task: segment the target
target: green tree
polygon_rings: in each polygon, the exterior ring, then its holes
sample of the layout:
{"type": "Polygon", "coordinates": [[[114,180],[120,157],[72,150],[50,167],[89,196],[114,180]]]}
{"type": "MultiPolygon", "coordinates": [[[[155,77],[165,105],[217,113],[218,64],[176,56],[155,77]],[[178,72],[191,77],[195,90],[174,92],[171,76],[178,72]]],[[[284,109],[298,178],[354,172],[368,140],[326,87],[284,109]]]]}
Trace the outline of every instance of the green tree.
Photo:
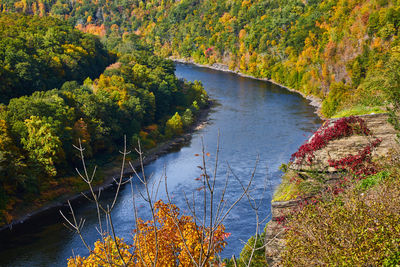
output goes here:
{"type": "Polygon", "coordinates": [[[240,254],[239,265],[241,267],[247,266],[251,257],[252,255],[251,266],[255,267],[259,267],[266,266],[267,264],[265,258],[265,254],[264,249],[261,248],[264,246],[265,236],[265,232],[261,233],[263,234],[257,236],[257,241],[255,236],[250,237],[246,244],[244,246],[240,254]],[[252,250],[255,249],[254,251],[252,250]]]}
{"type": "Polygon", "coordinates": [[[355,60],[352,66],[352,72],[351,77],[353,86],[356,87],[360,84],[362,77],[362,70],[358,60],[355,60]]]}
{"type": "Polygon", "coordinates": [[[183,126],[187,128],[188,127],[193,123],[193,114],[191,110],[192,109],[186,109],[182,117],[182,120],[183,126]]]}
{"type": "Polygon", "coordinates": [[[400,46],[397,46],[392,49],[392,53],[388,62],[383,70],[379,70],[375,72],[372,79],[368,82],[368,86],[374,90],[383,90],[390,105],[386,105],[389,112],[389,122],[393,124],[396,130],[400,130],[399,111],[400,113],[400,46]]]}
{"type": "Polygon", "coordinates": [[[28,119],[24,121],[28,131],[28,136],[22,139],[21,141],[25,149],[29,152],[29,156],[31,160],[39,163],[44,169],[46,173],[50,176],[55,176],[57,172],[55,165],[61,161],[64,157],[64,153],[62,148],[62,144],[59,137],[55,136],[50,124],[46,122],[40,118],[36,116],[32,116],[28,119]]]}
{"type": "Polygon", "coordinates": [[[181,134],[183,131],[183,125],[181,116],[180,116],[177,111],[166,123],[165,133],[167,137],[170,137],[181,134]]]}
{"type": "Polygon", "coordinates": [[[348,87],[342,82],[337,82],[339,83],[332,83],[330,89],[330,90],[327,96],[324,100],[322,104],[322,112],[326,117],[330,117],[335,114],[348,87]]]}

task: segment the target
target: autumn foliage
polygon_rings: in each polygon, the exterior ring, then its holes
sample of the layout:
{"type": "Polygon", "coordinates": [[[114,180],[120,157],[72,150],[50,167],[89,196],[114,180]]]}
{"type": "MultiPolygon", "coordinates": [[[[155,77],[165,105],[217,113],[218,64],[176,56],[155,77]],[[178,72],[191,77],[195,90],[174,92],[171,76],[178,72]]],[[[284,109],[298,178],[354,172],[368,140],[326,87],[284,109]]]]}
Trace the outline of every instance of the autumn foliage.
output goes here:
{"type": "Polygon", "coordinates": [[[349,155],[341,159],[337,160],[329,160],[329,165],[338,169],[345,169],[362,178],[365,176],[376,174],[378,172],[378,168],[376,166],[372,161],[371,152],[372,154],[373,149],[380,145],[382,141],[381,139],[377,138],[361,150],[355,155],[349,155]]]}
{"type": "Polygon", "coordinates": [[[366,135],[370,135],[370,131],[367,127],[364,120],[359,117],[353,116],[337,119],[332,125],[328,124],[323,125],[317,132],[315,132],[311,140],[308,141],[304,144],[291,156],[291,160],[295,162],[295,163],[299,163],[304,160],[309,164],[311,164],[313,160],[314,156],[314,152],[323,148],[331,141],[350,136],[354,134],[366,135]]]}
{"type": "MultiPolygon", "coordinates": [[[[0,225],[11,222],[13,218],[10,214],[18,214],[16,207],[26,203],[40,206],[66,192],[71,193],[80,191],[83,184],[80,179],[71,177],[80,154],[72,148],[80,143],[85,149],[85,157],[93,161],[114,152],[126,134],[129,144],[136,144],[140,138],[145,149],[151,148],[171,137],[180,134],[194,122],[199,109],[205,107],[208,102],[207,94],[201,83],[191,83],[179,80],[174,74],[174,66],[172,62],[155,56],[151,49],[132,34],[116,40],[111,46],[102,44],[97,37],[80,32],[66,22],[50,17],[25,16],[20,14],[0,13],[0,225]],[[118,50],[118,61],[116,53],[106,49],[118,50]],[[122,47],[119,52],[117,45],[122,47]]],[[[100,183],[104,177],[98,177],[95,183],[100,183]]],[[[92,26],[86,25],[87,32],[92,26]]]]}
{"type": "Polygon", "coordinates": [[[215,258],[216,254],[222,251],[226,244],[225,239],[230,235],[225,230],[223,224],[216,229],[206,228],[198,225],[192,216],[181,215],[179,209],[176,205],[165,203],[160,200],[154,204],[155,214],[155,220],[144,221],[138,218],[136,229],[133,230],[134,236],[130,243],[118,238],[115,240],[109,236],[105,236],[102,240],[97,241],[94,248],[87,257],[77,256],[68,260],[68,266],[102,266],[111,264],[113,266],[123,264],[118,252],[119,249],[126,266],[151,266],[156,262],[157,266],[193,266],[193,260],[197,262],[212,262],[215,258]]]}
{"type": "Polygon", "coordinates": [[[305,161],[312,165],[315,151],[324,147],[331,140],[335,140],[357,134],[366,136],[370,141],[357,152],[338,159],[328,159],[329,166],[335,168],[336,172],[325,173],[321,171],[308,172],[310,173],[289,171],[284,179],[291,177],[284,187],[291,192],[291,199],[297,198],[299,204],[284,215],[273,219],[285,229],[286,245],[282,253],[282,266],[396,266],[400,263],[399,242],[400,230],[398,222],[399,218],[398,206],[399,198],[399,155],[395,147],[386,157],[372,158],[373,150],[381,144],[382,139],[374,137],[363,119],[359,117],[350,117],[336,120],[321,127],[312,139],[300,148],[294,155],[294,160],[305,161]]]}
{"type": "Polygon", "coordinates": [[[287,243],[283,256],[283,266],[398,266],[400,259],[400,249],[399,242],[400,234],[399,219],[400,185],[397,171],[374,185],[369,190],[361,189],[359,185],[363,185],[365,180],[354,183],[340,194],[333,196],[324,196],[323,200],[315,204],[307,205],[292,217],[287,225],[286,237],[287,243]]]}

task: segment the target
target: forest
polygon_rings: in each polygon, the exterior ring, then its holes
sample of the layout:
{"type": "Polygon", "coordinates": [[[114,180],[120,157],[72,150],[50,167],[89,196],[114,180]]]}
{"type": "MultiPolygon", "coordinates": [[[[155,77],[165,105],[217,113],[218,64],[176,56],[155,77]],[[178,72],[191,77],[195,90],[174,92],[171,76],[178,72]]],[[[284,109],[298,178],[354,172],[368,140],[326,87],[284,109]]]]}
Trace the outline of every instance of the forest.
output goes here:
{"type": "Polygon", "coordinates": [[[268,78],[309,95],[317,96],[323,100],[322,114],[327,117],[383,111],[387,100],[384,90],[391,90],[377,85],[374,78],[383,76],[389,60],[397,60],[399,49],[398,31],[400,23],[400,6],[397,0],[315,0],[307,1],[299,0],[281,1],[263,0],[229,1],[225,0],[207,1],[186,0],[178,1],[165,0],[141,1],[81,1],[71,2],[62,0],[50,1],[21,0],[3,2],[2,9],[8,11],[15,11],[41,15],[46,14],[68,20],[79,29],[102,36],[107,36],[111,33],[123,34],[133,32],[155,47],[156,53],[164,57],[185,58],[203,64],[224,63],[231,69],[257,77],[268,78]]]}
{"type": "Polygon", "coordinates": [[[30,17],[14,14],[16,15],[1,15],[0,20],[0,81],[0,103],[7,104],[11,98],[27,95],[37,91],[44,91],[55,88],[60,88],[64,82],[75,80],[81,84],[86,77],[94,78],[98,77],[105,67],[114,61],[114,56],[102,46],[98,38],[81,32],[58,20],[51,17],[30,17]]]}
{"type": "MultiPolygon", "coordinates": [[[[146,150],[180,134],[192,124],[200,110],[208,104],[208,97],[200,82],[190,83],[177,79],[172,59],[182,59],[206,65],[222,63],[234,71],[260,78],[265,78],[323,101],[320,112],[324,119],[389,111],[389,119],[396,130],[400,130],[398,115],[400,108],[400,0],[180,0],[114,0],[0,0],[0,224],[12,221],[14,208],[30,202],[39,205],[60,195],[81,190],[83,183],[75,177],[72,169],[80,158],[73,146],[81,142],[89,161],[117,151],[126,135],[130,146],[140,139],[146,150]]],[[[398,212],[400,165],[398,151],[374,161],[371,154],[381,141],[377,139],[358,153],[330,163],[342,175],[335,184],[329,185],[324,174],[309,172],[309,177],[291,174],[290,165],[281,165],[285,174],[282,192],[278,190],[275,199],[289,201],[297,198],[302,200],[299,211],[291,215],[287,230],[288,245],[283,253],[283,260],[287,266],[306,266],[312,258],[317,262],[352,266],[363,265],[395,266],[400,262],[398,212]],[[327,224],[320,224],[321,215],[326,219],[327,224]],[[349,236],[354,237],[355,242],[348,242],[349,236]]],[[[353,135],[370,137],[363,119],[349,117],[334,122],[332,126],[324,125],[319,132],[320,136],[301,146],[292,158],[311,153],[330,141],[353,135]]],[[[180,213],[175,207],[157,203],[162,221],[170,224],[159,232],[176,231],[176,222],[166,221],[180,213]]],[[[99,263],[95,253],[86,258],[70,258],[70,265],[99,263]]],[[[105,243],[125,248],[126,244],[116,238],[96,242],[97,250],[105,243]]],[[[225,245],[223,230],[216,238],[218,253],[225,245]]],[[[263,240],[256,235],[247,242],[263,247],[263,240]]],[[[261,266],[265,266],[264,250],[257,253],[261,266]]],[[[130,260],[135,254],[125,254],[115,258],[124,261],[125,256],[130,260]]],[[[191,219],[184,218],[189,230],[192,225],[191,219]]],[[[168,237],[163,243],[170,250],[168,237]]],[[[197,243],[202,237],[191,235],[197,243]]],[[[152,223],[144,221],[144,229],[152,223]]],[[[286,217],[276,223],[286,223],[286,217]]]]}
{"type": "Polygon", "coordinates": [[[12,213],[16,205],[22,206],[26,203],[32,202],[38,205],[66,193],[72,188],[79,189],[82,185],[80,179],[74,176],[74,171],[79,155],[72,145],[79,146],[79,139],[85,149],[85,157],[89,159],[117,151],[126,136],[129,144],[136,144],[139,138],[146,149],[152,148],[158,143],[180,134],[191,125],[199,110],[209,103],[207,94],[200,83],[188,83],[177,79],[174,73],[175,68],[172,62],[154,55],[149,47],[139,41],[135,34],[112,38],[107,45],[113,49],[107,50],[97,37],[80,32],[66,23],[54,18],[46,17],[0,14],[0,22],[7,22],[8,27],[2,27],[2,33],[0,59],[3,103],[0,108],[0,222],[4,223],[13,220],[12,213]],[[21,48],[14,43],[20,43],[21,48]]]}

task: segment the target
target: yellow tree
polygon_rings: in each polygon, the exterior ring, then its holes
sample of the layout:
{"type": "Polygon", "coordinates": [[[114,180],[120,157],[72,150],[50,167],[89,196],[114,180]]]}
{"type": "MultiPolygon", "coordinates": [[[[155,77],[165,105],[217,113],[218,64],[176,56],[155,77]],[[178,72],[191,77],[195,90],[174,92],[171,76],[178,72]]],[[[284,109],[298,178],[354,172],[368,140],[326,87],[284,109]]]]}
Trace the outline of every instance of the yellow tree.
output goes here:
{"type": "Polygon", "coordinates": [[[165,132],[167,136],[172,137],[172,136],[181,134],[183,131],[183,125],[181,117],[178,113],[177,111],[166,123],[166,127],[165,132]]]}
{"type": "Polygon", "coordinates": [[[222,251],[226,244],[225,238],[229,236],[225,231],[223,224],[216,229],[205,228],[198,226],[192,216],[180,215],[180,210],[176,205],[164,202],[160,200],[154,204],[155,214],[155,220],[145,221],[138,219],[132,244],[128,244],[122,239],[118,238],[114,239],[108,236],[103,239],[96,242],[94,248],[87,257],[77,256],[68,260],[68,267],[87,266],[103,266],[107,265],[116,266],[122,265],[131,266],[194,266],[193,261],[197,263],[201,262],[208,263],[213,261],[216,254],[222,251]]]}

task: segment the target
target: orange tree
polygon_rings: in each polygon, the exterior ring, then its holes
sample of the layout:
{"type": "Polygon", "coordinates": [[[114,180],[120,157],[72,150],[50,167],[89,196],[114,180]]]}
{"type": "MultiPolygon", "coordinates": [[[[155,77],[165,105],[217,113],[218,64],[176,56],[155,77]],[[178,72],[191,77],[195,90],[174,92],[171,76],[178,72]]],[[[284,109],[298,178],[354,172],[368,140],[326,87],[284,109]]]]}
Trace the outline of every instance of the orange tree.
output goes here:
{"type": "Polygon", "coordinates": [[[134,230],[134,236],[131,244],[129,244],[122,239],[105,236],[102,240],[98,240],[88,256],[86,257],[77,256],[68,260],[68,266],[155,266],[175,266],[180,265],[184,266],[205,265],[215,260],[216,254],[222,251],[226,244],[225,238],[230,234],[225,232],[225,228],[222,224],[215,229],[206,228],[198,225],[192,216],[180,215],[180,210],[176,205],[164,202],[160,200],[154,204],[155,215],[154,220],[144,221],[140,219],[137,220],[137,226],[134,230]]]}

